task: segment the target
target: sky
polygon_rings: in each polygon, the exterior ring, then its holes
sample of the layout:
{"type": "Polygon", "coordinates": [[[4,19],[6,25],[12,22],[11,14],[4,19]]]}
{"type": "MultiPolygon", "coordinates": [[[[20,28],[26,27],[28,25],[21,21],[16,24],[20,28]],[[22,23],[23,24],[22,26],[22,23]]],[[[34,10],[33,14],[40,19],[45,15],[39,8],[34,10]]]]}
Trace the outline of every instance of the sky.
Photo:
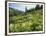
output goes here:
{"type": "Polygon", "coordinates": [[[9,7],[20,10],[25,12],[25,7],[27,7],[27,9],[31,9],[36,7],[36,5],[32,4],[25,4],[13,3],[9,3],[9,7]]]}

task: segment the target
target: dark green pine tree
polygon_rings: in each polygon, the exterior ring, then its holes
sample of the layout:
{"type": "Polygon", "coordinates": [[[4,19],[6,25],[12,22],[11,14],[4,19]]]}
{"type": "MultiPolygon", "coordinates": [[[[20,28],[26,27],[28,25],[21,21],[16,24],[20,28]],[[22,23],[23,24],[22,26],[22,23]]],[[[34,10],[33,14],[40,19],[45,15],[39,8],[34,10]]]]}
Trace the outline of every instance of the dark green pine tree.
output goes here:
{"type": "Polygon", "coordinates": [[[25,16],[27,13],[27,7],[25,5],[25,16]]]}
{"type": "Polygon", "coordinates": [[[27,7],[25,5],[25,12],[27,12],[27,7]]]}

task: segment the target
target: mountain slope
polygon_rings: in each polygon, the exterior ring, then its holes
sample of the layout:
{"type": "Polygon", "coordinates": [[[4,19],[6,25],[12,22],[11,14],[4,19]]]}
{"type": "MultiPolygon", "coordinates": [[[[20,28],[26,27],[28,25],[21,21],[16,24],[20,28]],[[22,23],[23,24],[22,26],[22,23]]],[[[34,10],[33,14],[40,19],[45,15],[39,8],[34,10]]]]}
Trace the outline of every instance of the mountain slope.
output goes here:
{"type": "Polygon", "coordinates": [[[10,17],[9,21],[10,19],[10,27],[9,25],[10,32],[25,32],[38,31],[43,31],[43,22],[42,24],[43,20],[43,15],[41,11],[43,10],[35,10],[37,11],[33,11],[32,13],[27,13],[27,15],[19,16],[21,15],[10,17]],[[34,12],[35,13],[33,13],[33,12],[34,12]]]}
{"type": "Polygon", "coordinates": [[[9,12],[10,14],[8,15],[12,16],[16,15],[20,15],[24,14],[24,12],[17,9],[12,9],[14,8],[9,7],[9,12]]]}

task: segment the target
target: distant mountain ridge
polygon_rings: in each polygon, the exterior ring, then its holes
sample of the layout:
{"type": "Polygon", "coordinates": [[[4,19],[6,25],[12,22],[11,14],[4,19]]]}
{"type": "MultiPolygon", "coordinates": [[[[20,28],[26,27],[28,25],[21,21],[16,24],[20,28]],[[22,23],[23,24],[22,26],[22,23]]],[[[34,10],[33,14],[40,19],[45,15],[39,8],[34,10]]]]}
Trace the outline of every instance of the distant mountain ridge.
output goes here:
{"type": "Polygon", "coordinates": [[[9,9],[10,13],[14,13],[15,14],[20,15],[24,14],[24,11],[20,11],[20,10],[9,7],[9,9]]]}

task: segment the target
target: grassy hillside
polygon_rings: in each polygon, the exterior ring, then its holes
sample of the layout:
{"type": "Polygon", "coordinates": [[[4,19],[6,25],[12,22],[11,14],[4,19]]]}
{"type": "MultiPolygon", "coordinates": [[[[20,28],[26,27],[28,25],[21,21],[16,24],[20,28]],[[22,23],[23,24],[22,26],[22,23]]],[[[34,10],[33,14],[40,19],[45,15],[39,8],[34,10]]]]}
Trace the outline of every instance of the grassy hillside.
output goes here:
{"type": "Polygon", "coordinates": [[[43,23],[42,25],[43,21],[43,16],[42,12],[44,11],[40,10],[34,10],[36,11],[32,11],[31,13],[29,12],[30,13],[26,13],[26,15],[20,15],[9,17],[10,24],[9,28],[10,32],[24,32],[37,31],[42,31],[43,29],[42,30],[43,26],[43,23]]]}

